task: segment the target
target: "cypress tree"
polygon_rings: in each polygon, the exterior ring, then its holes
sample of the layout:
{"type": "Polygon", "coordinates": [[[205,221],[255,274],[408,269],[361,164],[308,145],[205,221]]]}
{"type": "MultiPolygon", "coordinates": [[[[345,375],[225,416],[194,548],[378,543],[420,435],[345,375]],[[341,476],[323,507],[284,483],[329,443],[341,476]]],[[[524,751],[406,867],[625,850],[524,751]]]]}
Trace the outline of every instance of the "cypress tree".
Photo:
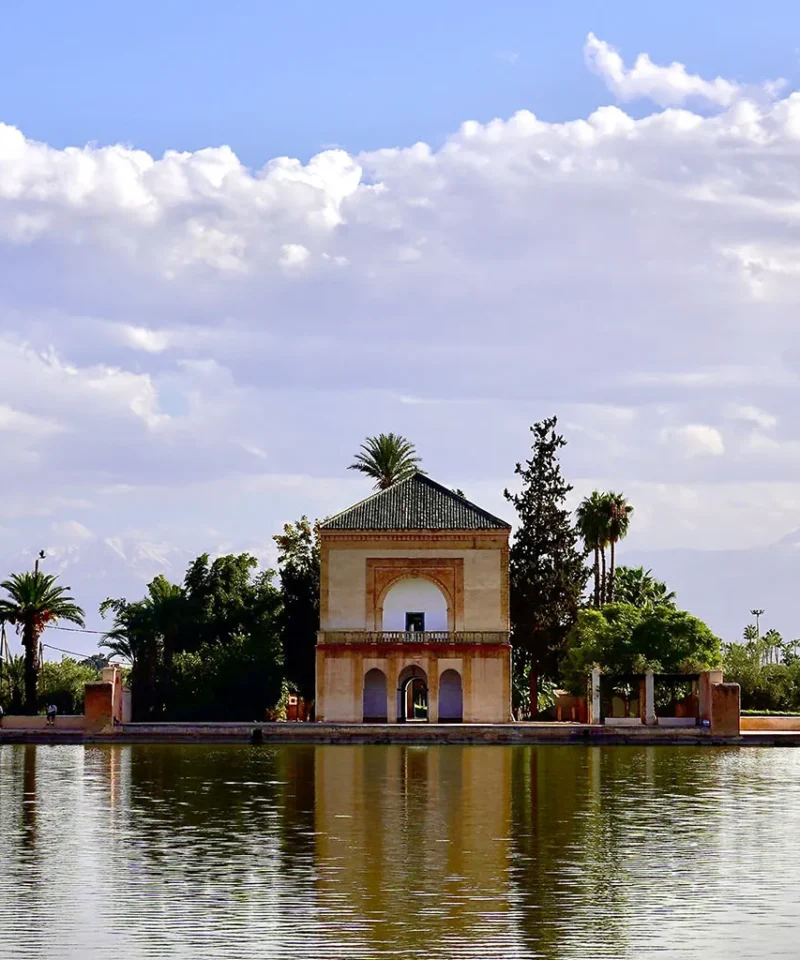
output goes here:
{"type": "Polygon", "coordinates": [[[518,515],[518,524],[510,550],[510,608],[512,643],[523,655],[518,659],[530,666],[529,678],[532,716],[537,712],[538,679],[541,674],[556,679],[567,635],[575,622],[590,570],[585,563],[586,554],[581,548],[579,534],[565,501],[572,488],[562,476],[558,453],[567,441],[556,432],[557,420],[555,416],[534,424],[530,429],[534,436],[531,457],[523,464],[517,463],[515,472],[522,480],[521,492],[514,494],[505,489],[504,495],[514,506],[518,515]]]}

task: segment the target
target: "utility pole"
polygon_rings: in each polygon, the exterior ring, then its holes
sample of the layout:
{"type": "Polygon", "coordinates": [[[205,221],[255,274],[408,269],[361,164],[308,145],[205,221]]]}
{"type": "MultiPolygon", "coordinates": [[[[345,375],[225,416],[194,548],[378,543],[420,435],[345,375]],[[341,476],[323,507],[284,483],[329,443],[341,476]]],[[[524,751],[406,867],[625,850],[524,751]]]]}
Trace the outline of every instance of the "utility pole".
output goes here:
{"type": "Polygon", "coordinates": [[[760,639],[760,617],[765,611],[762,609],[752,609],[750,612],[752,616],[754,616],[756,620],[757,638],[760,639]]]}

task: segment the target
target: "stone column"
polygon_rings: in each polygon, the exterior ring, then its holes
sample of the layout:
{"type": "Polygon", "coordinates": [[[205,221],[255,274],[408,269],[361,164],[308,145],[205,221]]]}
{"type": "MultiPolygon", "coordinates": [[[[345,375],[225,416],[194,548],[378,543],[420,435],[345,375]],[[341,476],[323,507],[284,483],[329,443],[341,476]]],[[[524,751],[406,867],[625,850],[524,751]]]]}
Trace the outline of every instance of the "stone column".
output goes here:
{"type": "Polygon", "coordinates": [[[388,660],[386,673],[387,681],[387,723],[396,723],[398,719],[398,674],[396,658],[391,655],[388,660]]]}
{"type": "Polygon", "coordinates": [[[652,670],[648,670],[645,675],[644,689],[645,687],[644,720],[645,724],[650,725],[655,725],[657,721],[655,710],[654,683],[654,674],[652,670]]]}
{"type": "Polygon", "coordinates": [[[431,658],[426,665],[428,668],[428,723],[438,723],[439,719],[438,706],[439,680],[439,674],[438,659],[431,658]]]}
{"type": "Polygon", "coordinates": [[[599,724],[601,720],[600,685],[601,670],[596,665],[591,672],[590,679],[589,722],[592,724],[599,724]]]}

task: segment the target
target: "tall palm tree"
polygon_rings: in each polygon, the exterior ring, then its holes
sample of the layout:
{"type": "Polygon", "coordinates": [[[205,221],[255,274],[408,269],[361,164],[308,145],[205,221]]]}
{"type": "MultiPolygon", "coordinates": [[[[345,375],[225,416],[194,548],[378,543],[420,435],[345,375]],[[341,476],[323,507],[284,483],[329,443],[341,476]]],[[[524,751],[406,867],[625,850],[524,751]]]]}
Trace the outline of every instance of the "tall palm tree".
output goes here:
{"type": "Polygon", "coordinates": [[[40,573],[38,569],[32,573],[15,574],[0,584],[0,589],[4,589],[9,596],[0,599],[0,620],[15,626],[25,648],[25,713],[33,714],[37,713],[37,696],[38,678],[41,666],[40,649],[40,638],[45,627],[62,620],[84,627],[84,612],[67,592],[70,588],[57,585],[57,576],[40,573]]]}
{"type": "Polygon", "coordinates": [[[576,516],[578,529],[584,541],[587,551],[593,551],[594,557],[593,571],[594,575],[594,605],[599,608],[602,604],[604,599],[605,577],[605,546],[607,542],[607,513],[604,496],[596,490],[581,502],[576,511],[576,516]],[[603,561],[602,578],[601,577],[601,552],[603,561]]]}
{"type": "Polygon", "coordinates": [[[630,518],[634,508],[627,501],[623,494],[611,491],[605,494],[604,499],[606,504],[607,518],[608,541],[610,545],[610,564],[607,595],[606,600],[610,603],[614,601],[615,552],[616,543],[627,535],[630,523],[630,518]]]}
{"type": "Polygon", "coordinates": [[[355,461],[347,468],[363,473],[376,481],[374,489],[385,489],[421,470],[419,466],[421,460],[417,455],[414,444],[402,436],[391,433],[387,434],[382,433],[375,437],[368,437],[355,456],[355,461]]]}

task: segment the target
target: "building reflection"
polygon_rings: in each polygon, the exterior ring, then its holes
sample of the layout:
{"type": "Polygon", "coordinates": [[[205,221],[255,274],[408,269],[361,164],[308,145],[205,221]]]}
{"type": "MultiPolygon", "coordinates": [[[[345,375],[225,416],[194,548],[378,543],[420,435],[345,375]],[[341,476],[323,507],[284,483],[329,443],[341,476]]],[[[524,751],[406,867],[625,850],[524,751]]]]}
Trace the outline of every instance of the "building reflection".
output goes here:
{"type": "Polygon", "coordinates": [[[316,866],[321,899],[346,903],[349,914],[358,920],[366,948],[403,950],[403,936],[433,943],[469,941],[473,950],[480,941],[496,945],[511,923],[507,893],[510,819],[510,751],[491,747],[420,747],[396,745],[318,749],[316,760],[316,866]]]}

